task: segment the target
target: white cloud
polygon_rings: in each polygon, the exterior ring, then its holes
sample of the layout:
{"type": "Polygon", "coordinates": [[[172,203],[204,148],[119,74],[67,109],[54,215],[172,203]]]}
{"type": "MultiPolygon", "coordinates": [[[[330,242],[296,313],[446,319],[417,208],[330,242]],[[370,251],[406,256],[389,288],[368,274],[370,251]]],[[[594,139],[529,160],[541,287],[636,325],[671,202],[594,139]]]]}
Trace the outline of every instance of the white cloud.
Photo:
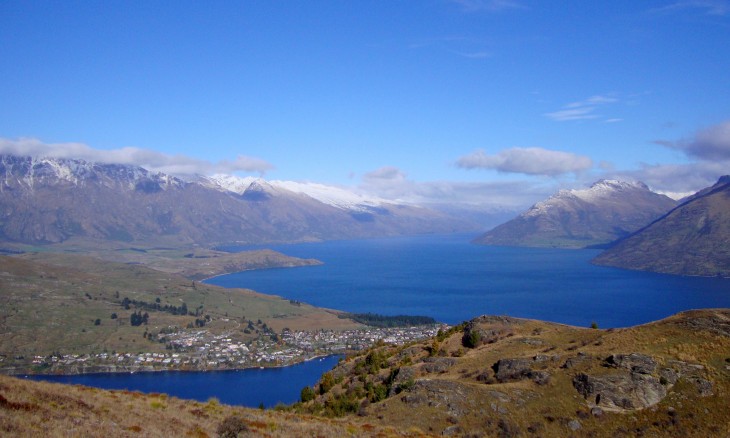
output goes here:
{"type": "Polygon", "coordinates": [[[364,180],[373,182],[378,181],[402,181],[406,179],[406,174],[397,168],[392,166],[385,166],[380,168],[373,171],[369,172],[364,175],[364,180]]]}
{"type": "Polygon", "coordinates": [[[530,175],[540,175],[555,176],[567,173],[575,173],[589,170],[593,164],[592,160],[588,157],[566,152],[550,150],[535,147],[529,148],[515,148],[504,150],[495,155],[488,155],[481,149],[459,158],[456,163],[458,167],[469,169],[492,169],[506,173],[520,173],[530,175]]]}
{"type": "Polygon", "coordinates": [[[233,161],[224,160],[216,163],[182,155],[170,155],[142,148],[130,147],[108,150],[95,149],[85,144],[79,143],[45,143],[35,138],[23,138],[15,140],[0,138],[0,154],[73,159],[80,159],[92,162],[136,165],[151,170],[176,175],[210,174],[217,173],[230,173],[240,171],[263,174],[274,167],[271,164],[261,159],[240,155],[233,161]]]}
{"type": "Polygon", "coordinates": [[[730,119],[721,123],[698,131],[692,138],[678,141],[656,140],[654,143],[667,147],[680,150],[687,154],[688,156],[702,160],[715,161],[730,161],[730,119]]]}
{"type": "MultiPolygon", "coordinates": [[[[615,97],[601,95],[594,95],[584,100],[569,103],[564,105],[562,109],[544,114],[544,116],[556,121],[569,121],[591,119],[597,119],[603,117],[594,113],[599,106],[616,103],[620,101],[615,97]]],[[[608,118],[605,122],[614,122],[622,120],[615,118],[608,118]]]]}
{"type": "Polygon", "coordinates": [[[653,9],[654,12],[669,12],[689,10],[693,9],[701,11],[708,15],[725,16],[730,14],[730,3],[726,0],[683,0],[661,7],[653,9]]]}
{"type": "Polygon", "coordinates": [[[583,107],[579,108],[566,109],[548,113],[545,114],[545,116],[553,120],[558,121],[567,121],[587,119],[594,119],[599,117],[593,113],[596,108],[594,107],[583,107]]]}
{"type": "Polygon", "coordinates": [[[498,209],[521,210],[550,195],[558,187],[551,183],[546,187],[538,183],[525,181],[509,182],[473,182],[437,181],[419,182],[408,179],[405,173],[396,167],[383,167],[364,175],[358,190],[364,194],[372,195],[385,199],[423,205],[428,204],[456,204],[489,207],[498,209]]]}

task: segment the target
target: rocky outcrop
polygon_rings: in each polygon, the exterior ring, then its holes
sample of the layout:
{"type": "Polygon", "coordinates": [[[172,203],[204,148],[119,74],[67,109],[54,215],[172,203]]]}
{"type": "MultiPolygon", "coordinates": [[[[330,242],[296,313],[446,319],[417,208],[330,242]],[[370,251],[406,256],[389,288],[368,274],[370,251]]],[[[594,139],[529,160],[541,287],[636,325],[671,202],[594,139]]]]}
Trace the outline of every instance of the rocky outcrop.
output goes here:
{"type": "Polygon", "coordinates": [[[565,363],[560,367],[566,369],[570,369],[574,368],[591,360],[592,358],[591,356],[581,352],[576,356],[568,358],[565,363]]]}
{"type": "Polygon", "coordinates": [[[445,373],[452,367],[456,364],[456,359],[450,358],[426,358],[422,367],[422,370],[427,373],[445,373]]]}
{"type": "Polygon", "coordinates": [[[445,407],[449,414],[458,418],[466,414],[474,404],[472,400],[469,396],[469,388],[460,383],[441,380],[431,380],[421,379],[416,381],[412,389],[401,398],[402,402],[410,406],[416,407],[420,406],[441,407],[445,407]]]}
{"type": "Polygon", "coordinates": [[[606,359],[607,364],[614,367],[627,369],[633,372],[644,374],[651,374],[656,370],[657,364],[655,360],[649,356],[637,353],[633,353],[629,354],[613,354],[606,359]]]}
{"type": "Polygon", "coordinates": [[[530,373],[532,372],[531,365],[532,360],[528,359],[500,359],[493,367],[495,374],[495,378],[502,383],[509,381],[521,380],[529,377],[530,373]]]}
{"type": "Polygon", "coordinates": [[[498,321],[498,325],[486,328],[479,324],[487,322],[491,324],[495,324],[491,321],[483,321],[482,318],[478,318],[469,322],[466,324],[462,338],[462,346],[469,348],[475,348],[485,344],[490,344],[498,341],[499,340],[512,334],[512,331],[509,327],[510,321],[498,321]]]}
{"type": "Polygon", "coordinates": [[[400,367],[397,371],[393,377],[392,383],[389,391],[388,396],[390,397],[397,394],[401,392],[405,389],[413,385],[416,374],[414,367],[400,367]]]}
{"type": "MultiPolygon", "coordinates": [[[[652,375],[657,370],[657,363],[655,359],[648,355],[637,353],[613,354],[604,360],[605,365],[619,370],[609,374],[598,376],[580,373],[573,380],[573,384],[577,391],[592,405],[612,409],[640,409],[655,405],[666,396],[668,379],[664,381],[652,375]]],[[[670,373],[666,373],[676,382],[676,378],[670,373]]]]}
{"type": "Polygon", "coordinates": [[[495,373],[495,378],[498,382],[503,383],[511,381],[517,381],[527,379],[532,380],[539,385],[544,385],[550,382],[550,375],[547,371],[541,370],[532,370],[533,363],[542,362],[541,355],[534,358],[530,359],[523,358],[501,359],[496,363],[492,367],[495,373]]]}
{"type": "Polygon", "coordinates": [[[636,372],[625,372],[622,371],[599,377],[581,373],[573,379],[573,384],[576,390],[592,405],[610,409],[622,409],[626,410],[647,408],[658,403],[667,395],[667,390],[656,377],[636,372]]]}

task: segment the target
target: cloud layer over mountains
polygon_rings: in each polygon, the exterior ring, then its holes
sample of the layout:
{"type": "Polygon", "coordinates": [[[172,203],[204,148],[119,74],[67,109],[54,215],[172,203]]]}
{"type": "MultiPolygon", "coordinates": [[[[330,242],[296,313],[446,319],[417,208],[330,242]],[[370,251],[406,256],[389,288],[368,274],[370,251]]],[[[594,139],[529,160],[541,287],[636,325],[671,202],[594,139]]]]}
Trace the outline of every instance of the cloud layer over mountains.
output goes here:
{"type": "MultiPolygon", "coordinates": [[[[600,178],[642,181],[656,191],[678,198],[696,191],[711,184],[730,167],[730,119],[698,131],[688,138],[676,140],[657,139],[651,142],[682,153],[683,160],[673,163],[637,163],[636,169],[615,169],[612,163],[597,163],[589,156],[539,147],[510,147],[491,153],[481,148],[455,159],[451,164],[455,169],[485,171],[484,179],[472,174],[462,180],[419,181],[410,177],[407,169],[386,165],[361,175],[349,189],[364,195],[421,204],[447,203],[477,205],[493,208],[522,209],[560,189],[581,188],[600,178]],[[504,175],[496,179],[493,172],[504,175]]],[[[125,147],[107,150],[98,149],[82,143],[48,143],[32,138],[8,139],[0,138],[0,154],[61,158],[82,159],[92,162],[136,165],[151,170],[179,176],[246,173],[261,176],[276,169],[276,165],[262,158],[241,155],[228,159],[214,161],[178,154],[173,155],[137,147],[125,147]]]]}

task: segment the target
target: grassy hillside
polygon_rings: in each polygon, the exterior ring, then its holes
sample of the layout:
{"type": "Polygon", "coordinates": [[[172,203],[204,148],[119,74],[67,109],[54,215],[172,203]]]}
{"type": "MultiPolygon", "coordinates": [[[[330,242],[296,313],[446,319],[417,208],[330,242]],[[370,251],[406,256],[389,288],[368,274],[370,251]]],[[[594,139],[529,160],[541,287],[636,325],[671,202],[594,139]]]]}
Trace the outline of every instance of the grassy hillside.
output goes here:
{"type": "MultiPolygon", "coordinates": [[[[14,243],[0,242],[0,253],[15,254],[53,253],[58,254],[82,255],[108,261],[121,263],[140,264],[163,272],[176,273],[191,279],[199,280],[223,274],[255,269],[307,266],[322,264],[319,260],[291,257],[268,249],[252,250],[232,253],[195,246],[155,246],[139,244],[133,245],[124,242],[108,241],[84,238],[73,238],[61,243],[36,246],[14,243]]],[[[61,264],[63,259],[56,258],[61,264]]]]}
{"type": "Polygon", "coordinates": [[[337,420],[287,413],[240,408],[222,405],[212,399],[205,403],[181,400],[161,394],[146,395],[137,392],[119,391],[106,391],[93,388],[35,382],[0,375],[0,436],[37,437],[57,436],[78,437],[214,437],[256,436],[279,437],[306,436],[420,436],[414,433],[401,433],[392,428],[365,421],[337,420]]]}
{"type": "Polygon", "coordinates": [[[658,322],[625,329],[600,330],[504,317],[482,317],[448,331],[431,340],[404,347],[381,346],[349,359],[324,376],[316,387],[302,391],[307,402],[295,405],[292,410],[331,416],[356,416],[405,430],[414,428],[437,435],[494,436],[730,436],[730,411],[726,408],[730,389],[730,309],[686,312],[658,322]]]}
{"type": "Polygon", "coordinates": [[[663,436],[691,437],[728,436],[730,432],[730,411],[726,408],[730,387],[730,309],[716,309],[686,312],[658,322],[625,329],[600,330],[504,317],[481,317],[443,333],[431,340],[400,347],[381,345],[350,358],[322,377],[318,386],[302,394],[313,399],[290,408],[265,411],[220,405],[214,398],[205,403],[181,400],[161,394],[144,394],[35,382],[0,376],[0,436],[49,436],[62,431],[68,436],[318,436],[537,436],[548,437],[579,436],[604,437],[663,436]]]}
{"type": "Polygon", "coordinates": [[[107,352],[157,352],[165,350],[166,344],[158,342],[158,334],[164,331],[179,331],[198,327],[202,322],[206,331],[215,334],[227,333],[241,341],[250,341],[270,331],[278,333],[286,327],[294,330],[355,328],[360,325],[339,317],[340,313],[242,289],[227,289],[199,283],[176,273],[165,273],[136,264],[114,263],[80,255],[47,253],[0,257],[0,366],[6,367],[15,362],[26,363],[34,356],[46,356],[53,353],[70,354],[85,354],[107,352]],[[132,326],[132,314],[149,314],[145,324],[132,326]]]}

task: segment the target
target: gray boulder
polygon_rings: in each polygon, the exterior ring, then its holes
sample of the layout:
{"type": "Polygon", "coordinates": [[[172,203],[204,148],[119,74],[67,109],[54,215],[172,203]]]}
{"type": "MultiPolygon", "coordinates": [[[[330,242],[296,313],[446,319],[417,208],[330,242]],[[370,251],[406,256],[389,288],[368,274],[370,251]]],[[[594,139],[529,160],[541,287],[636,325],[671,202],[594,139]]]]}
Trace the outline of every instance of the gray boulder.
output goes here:
{"type": "Polygon", "coordinates": [[[652,406],[660,402],[666,396],[667,390],[656,377],[636,372],[619,372],[602,376],[592,376],[584,373],[580,374],[573,379],[573,384],[575,388],[589,403],[603,408],[628,410],[641,409],[652,406]]]}
{"type": "Polygon", "coordinates": [[[500,359],[493,367],[495,374],[495,379],[502,383],[509,381],[521,380],[529,377],[532,370],[530,366],[532,362],[530,359],[519,358],[517,359],[500,359]]]}
{"type": "Polygon", "coordinates": [[[422,367],[423,371],[427,373],[443,373],[447,371],[457,363],[456,359],[452,358],[426,358],[422,367]]]}
{"type": "Polygon", "coordinates": [[[569,358],[566,361],[562,366],[562,368],[567,369],[571,369],[576,367],[592,359],[592,357],[580,351],[577,356],[569,358]]]}
{"type": "Polygon", "coordinates": [[[611,366],[619,368],[624,368],[636,373],[645,374],[652,374],[655,370],[657,366],[657,362],[650,356],[638,353],[632,353],[630,354],[615,354],[608,357],[605,361],[611,366]]]}
{"type": "Polygon", "coordinates": [[[416,374],[413,367],[402,367],[398,369],[398,370],[393,379],[391,387],[388,396],[391,397],[401,392],[405,387],[414,383],[416,374]]]}

